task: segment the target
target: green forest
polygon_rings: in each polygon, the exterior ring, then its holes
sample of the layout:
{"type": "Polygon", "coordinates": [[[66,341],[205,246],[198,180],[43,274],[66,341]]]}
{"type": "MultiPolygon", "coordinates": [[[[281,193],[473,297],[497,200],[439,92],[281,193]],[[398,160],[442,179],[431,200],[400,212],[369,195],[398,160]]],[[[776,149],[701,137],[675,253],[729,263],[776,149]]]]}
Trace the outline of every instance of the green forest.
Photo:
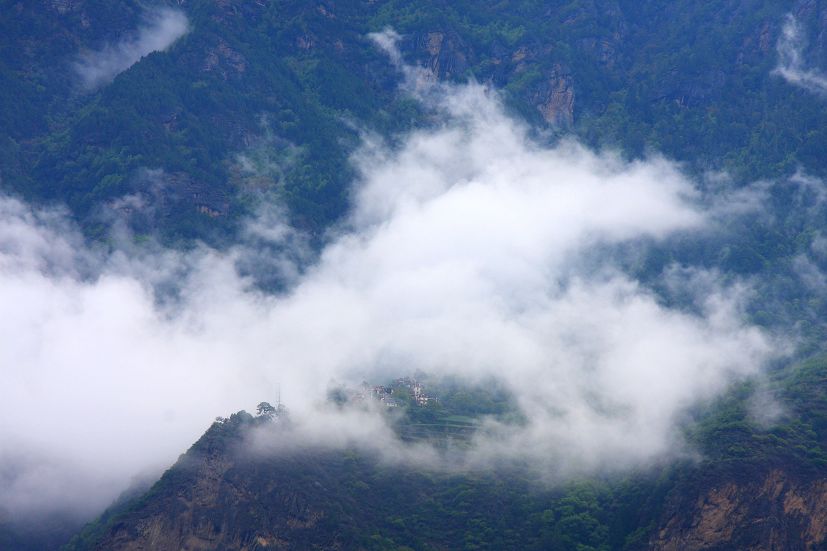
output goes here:
{"type": "MultiPolygon", "coordinates": [[[[701,317],[697,292],[670,276],[704,272],[730,293],[749,289],[742,321],[772,335],[780,353],[757,375],[737,377],[725,392],[686,405],[675,423],[688,452],[641,466],[552,480],[526,461],[466,469],[411,467],[357,446],[290,448],[285,453],[252,455],[240,451],[262,429],[288,440],[296,429],[287,413],[254,415],[242,410],[218,421],[158,479],[137,483],[95,520],[57,519],[34,528],[12,529],[0,502],[0,549],[119,549],[149,534],[182,534],[193,525],[212,540],[190,539],[187,549],[347,549],[386,550],[501,549],[602,550],[759,548],[816,549],[827,539],[812,520],[825,512],[819,497],[827,467],[827,278],[827,194],[827,89],[784,77],[780,60],[788,46],[812,82],[827,79],[827,1],[500,0],[492,2],[432,0],[199,0],[150,2],[145,0],[0,1],[0,194],[60,214],[79,228],[85,252],[124,253],[123,234],[140,262],[158,249],[171,256],[197,250],[232,257],[256,216],[274,211],[301,243],[291,281],[248,275],[269,269],[267,251],[236,266],[247,292],[266,305],[288,303],[303,274],[313,281],[333,255],[326,247],[348,232],[361,173],[358,156],[373,144],[398,152],[412,132],[447,128],[446,115],[405,89],[405,67],[418,67],[431,82],[446,86],[483,85],[525,131],[530,150],[574,142],[629,164],[666,158],[694,185],[693,205],[709,214],[711,230],[632,239],[594,248],[549,288],[609,266],[647,293],[657,307],[701,317]],[[124,36],[136,45],[153,14],[165,8],[184,13],[187,29],[167,46],[142,54],[101,84],[83,84],[78,61],[91,52],[117,53],[124,36]],[[397,33],[398,64],[371,35],[397,33]],[[797,43],[785,46],[785,24],[797,23],[797,43]],[[705,529],[713,543],[690,539],[705,529]]],[[[377,380],[391,405],[374,406],[402,446],[430,445],[443,458],[463,457],[489,425],[524,427],[530,421],[517,396],[497,378],[441,377],[436,363],[433,373],[415,373],[429,400],[419,400],[407,381],[377,380]]],[[[146,318],[163,319],[184,292],[138,285],[155,307],[146,318]]],[[[330,389],[326,411],[348,411],[355,403],[345,385],[330,389]]],[[[18,474],[0,450],[0,489],[18,474]]],[[[318,306],[319,335],[339,315],[318,306]]],[[[215,314],[204,306],[182,335],[215,314]]],[[[22,242],[0,240],[0,262],[22,242]]],[[[108,278],[81,273],[76,287],[108,278]]],[[[380,361],[391,365],[399,359],[390,350],[380,361]]],[[[82,308],[68,299],[64,311],[82,308]]],[[[458,227],[469,214],[458,209],[458,227]]]]}

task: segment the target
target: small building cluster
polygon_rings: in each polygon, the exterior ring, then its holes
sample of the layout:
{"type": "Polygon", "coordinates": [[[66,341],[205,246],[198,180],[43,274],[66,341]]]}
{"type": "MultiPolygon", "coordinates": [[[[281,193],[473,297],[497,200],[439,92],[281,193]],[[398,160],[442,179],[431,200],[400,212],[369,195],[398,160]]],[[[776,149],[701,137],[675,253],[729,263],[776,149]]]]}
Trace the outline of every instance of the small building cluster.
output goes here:
{"type": "Polygon", "coordinates": [[[427,395],[421,383],[415,379],[408,377],[397,379],[389,386],[379,385],[373,385],[367,382],[363,382],[358,388],[344,389],[340,389],[348,403],[363,403],[369,400],[376,401],[389,408],[395,408],[401,405],[397,396],[393,396],[400,389],[405,389],[409,393],[415,404],[421,407],[426,406],[434,399],[427,395]]]}
{"type": "MultiPolygon", "coordinates": [[[[373,399],[377,400],[387,407],[399,407],[399,403],[392,397],[393,389],[385,386],[371,386],[367,386],[370,395],[373,399]]],[[[367,383],[363,383],[363,385],[367,385],[367,383]]]]}
{"type": "Polygon", "coordinates": [[[370,400],[379,402],[383,405],[389,408],[399,407],[399,403],[392,397],[393,389],[385,386],[376,386],[372,385],[367,382],[363,382],[359,388],[342,389],[348,403],[364,403],[370,400]]]}
{"type": "Polygon", "coordinates": [[[431,401],[431,398],[425,393],[421,384],[416,379],[405,377],[406,378],[401,378],[394,381],[395,386],[407,388],[409,390],[417,405],[424,407],[431,401]]]}

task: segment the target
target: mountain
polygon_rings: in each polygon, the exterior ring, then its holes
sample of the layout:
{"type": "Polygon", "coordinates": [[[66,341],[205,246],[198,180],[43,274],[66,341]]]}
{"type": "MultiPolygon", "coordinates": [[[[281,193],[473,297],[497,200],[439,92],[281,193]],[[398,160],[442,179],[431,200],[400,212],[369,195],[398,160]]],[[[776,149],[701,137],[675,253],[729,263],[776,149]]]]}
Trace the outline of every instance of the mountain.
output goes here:
{"type": "Polygon", "coordinates": [[[66,202],[90,227],[102,232],[96,209],[126,194],[137,193],[156,204],[160,215],[152,222],[172,238],[222,235],[262,192],[273,193],[286,202],[298,224],[319,230],[339,218],[348,206],[347,186],[353,176],[347,161],[362,129],[388,136],[429,120],[397,87],[397,71],[367,35],[391,27],[402,36],[400,47],[406,62],[421,64],[437,79],[461,81],[471,78],[500,88],[514,110],[535,124],[579,136],[587,144],[620,148],[634,157],[653,150],[703,169],[727,170],[741,180],[790,174],[799,165],[816,175],[824,173],[825,111],[808,91],[790,85],[773,72],[784,15],[791,12],[807,23],[808,57],[819,61],[824,55],[824,8],[816,1],[789,3],[734,0],[709,3],[673,2],[665,10],[659,2],[501,2],[489,5],[427,1],[413,3],[344,1],[315,3],[193,0],[168,4],[186,13],[190,30],[164,51],[152,52],[114,76],[112,84],[92,89],[82,87],[77,62],[82,53],[111,51],[118,40],[148,26],[146,13],[165,4],[46,0],[12,3],[4,10],[1,77],[6,98],[0,116],[4,184],[33,199],[66,202]],[[256,161],[253,169],[239,162],[240,154],[256,161]]]}
{"type": "MultiPolygon", "coordinates": [[[[439,369],[469,376],[446,387],[432,374],[416,374],[436,400],[421,399],[410,378],[385,383],[376,443],[393,431],[395,456],[381,446],[308,444],[287,416],[239,412],[215,422],[148,490],[138,484],[100,515],[54,513],[22,520],[0,501],[0,549],[504,549],[817,549],[827,547],[827,360],[823,357],[827,309],[827,2],[820,0],[673,0],[504,0],[496,2],[412,0],[3,0],[0,13],[0,285],[10,289],[1,313],[0,372],[24,403],[52,411],[39,400],[37,370],[63,363],[52,351],[68,352],[73,370],[48,372],[63,394],[113,396],[170,426],[186,415],[154,383],[187,393],[212,376],[211,352],[228,363],[217,396],[243,384],[272,393],[276,367],[324,374],[334,383],[353,363],[386,375],[416,352],[439,369]],[[372,208],[419,214],[447,207],[421,200],[445,170],[462,185],[473,179],[447,162],[426,167],[397,194],[361,197],[367,156],[377,148],[384,161],[425,142],[428,162],[457,150],[437,140],[458,129],[451,117],[422,98],[440,84],[453,91],[481,84],[521,133],[522,147],[563,159],[567,146],[595,153],[571,157],[602,178],[629,180],[664,161],[692,185],[674,192],[688,207],[662,213],[652,188],[627,198],[652,208],[639,218],[678,218],[687,211],[707,221],[703,228],[639,231],[628,221],[585,229],[558,265],[534,264],[535,244],[506,230],[474,242],[431,234],[392,246],[416,256],[431,246],[442,264],[393,264],[389,281],[374,282],[376,241],[418,219],[374,215],[372,208]],[[666,332],[675,331],[701,349],[727,331],[746,337],[726,343],[768,343],[765,363],[721,376],[728,384],[662,397],[678,404],[662,413],[684,447],[631,464],[582,456],[583,472],[556,476],[529,456],[465,464],[480,433],[531,426],[528,405],[542,404],[544,419],[579,428],[575,403],[606,425],[635,409],[601,389],[664,384],[657,369],[643,383],[633,377],[636,364],[686,352],[666,332]],[[105,336],[161,344],[159,378],[129,378],[125,350],[112,352],[105,336]],[[550,371],[547,380],[520,379],[527,402],[479,375],[518,373],[514,364],[580,366],[580,371],[550,371]],[[297,354],[273,358],[279,339],[300,342],[307,332],[320,354],[303,364],[297,354]],[[273,218],[278,252],[250,241],[251,224],[273,218]],[[578,303],[604,289],[581,282],[618,283],[611,298],[628,311],[578,303]],[[85,366],[100,351],[123,376],[116,384],[85,366]],[[626,333],[642,313],[661,313],[640,342],[626,333]],[[441,277],[453,285],[432,312],[428,284],[441,277]],[[625,337],[635,342],[615,364],[600,356],[625,337]],[[481,342],[500,343],[492,327],[515,339],[494,352],[473,348],[481,342]],[[335,346],[359,333],[362,322],[375,333],[351,348],[335,346]],[[63,314],[116,311],[87,325],[63,314]],[[630,377],[603,378],[602,362],[626,367],[630,377]],[[411,460],[424,441],[440,462],[411,460]],[[467,289],[493,302],[491,310],[465,300],[467,289]],[[467,339],[463,330],[480,323],[480,340],[467,339]],[[18,354],[31,340],[40,343],[34,355],[18,354]],[[581,372],[595,376],[595,389],[581,384],[581,372]],[[46,283],[34,290],[18,284],[26,278],[46,283]],[[253,374],[251,356],[271,372],[253,374]],[[324,357],[328,345],[348,357],[324,357]],[[494,311],[508,323],[487,325],[494,311]],[[538,343],[559,345],[549,356],[538,343]],[[528,264],[529,278],[512,278],[528,264]],[[37,340],[57,327],[58,338],[37,340]]],[[[114,413],[73,406],[59,412],[82,430],[67,437],[73,457],[50,457],[42,473],[32,450],[50,455],[49,439],[37,432],[29,449],[18,433],[0,451],[0,491],[19,482],[27,499],[51,483],[49,467],[84,467],[82,449],[114,413]],[[29,480],[13,455],[19,443],[35,474],[29,480]]],[[[479,233],[486,211],[468,197],[455,201],[447,235],[479,233]]],[[[578,202],[555,233],[565,235],[584,216],[600,219],[607,204],[578,202]]],[[[690,356],[698,378],[718,379],[711,355],[690,356]]],[[[733,344],[719,353],[738,366],[762,355],[733,344]]],[[[327,398],[344,412],[357,391],[335,388],[327,398]]],[[[0,409],[3,431],[22,415],[0,409]]],[[[493,194],[482,199],[510,207],[512,197],[493,194]]],[[[576,447],[594,436],[584,433],[567,441],[576,447]]],[[[47,416],[32,423],[36,432],[49,424],[47,416]]]]}
{"type": "MultiPolygon", "coordinates": [[[[215,423],[146,494],[110,510],[73,540],[66,550],[117,549],[513,549],[818,549],[827,543],[823,514],[827,505],[827,387],[827,359],[823,358],[774,374],[772,384],[782,395],[786,419],[772,428],[763,428],[752,418],[750,385],[738,387],[685,428],[704,457],[658,465],[627,475],[554,484],[526,465],[489,468],[475,472],[432,470],[391,463],[379,455],[356,448],[345,450],[290,445],[290,424],[241,412],[215,423]],[[250,435],[264,427],[269,447],[251,446],[250,435]]],[[[417,423],[417,405],[411,404],[410,416],[399,426],[401,435],[417,423]]],[[[444,438],[435,431],[429,438],[444,438]]]]}

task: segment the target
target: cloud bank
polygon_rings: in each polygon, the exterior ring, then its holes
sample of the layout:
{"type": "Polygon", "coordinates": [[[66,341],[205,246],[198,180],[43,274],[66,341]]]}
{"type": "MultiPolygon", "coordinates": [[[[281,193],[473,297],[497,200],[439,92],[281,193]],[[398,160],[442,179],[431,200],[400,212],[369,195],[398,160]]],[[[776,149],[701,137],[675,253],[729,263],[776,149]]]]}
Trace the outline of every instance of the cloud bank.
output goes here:
{"type": "Polygon", "coordinates": [[[185,14],[178,10],[166,8],[151,10],[145,14],[142,26],[132,33],[122,38],[115,44],[109,44],[100,50],[82,52],[73,64],[74,69],[80,79],[82,87],[87,90],[92,90],[110,82],[119,74],[126,70],[143,57],[153,52],[164,51],[189,31],[189,23],[185,14]]]}
{"type": "MultiPolygon", "coordinates": [[[[286,269],[292,255],[260,262],[292,274],[283,293],[263,293],[238,266],[256,255],[279,255],[279,249],[243,243],[224,253],[206,248],[185,253],[157,248],[106,253],[89,249],[60,213],[37,211],[14,199],[0,198],[0,442],[0,506],[21,514],[44,506],[101,509],[141,470],[167,466],[200,435],[211,419],[276,397],[278,390],[307,441],[331,440],[338,444],[371,442],[398,458],[414,452],[395,440],[380,420],[334,414],[320,406],[331,381],[383,380],[423,370],[475,382],[495,378],[513,392],[527,421],[520,429],[489,423],[468,459],[470,466],[497,459],[531,459],[555,477],[642,465],[671,451],[680,443],[676,428],[686,409],[723,391],[734,380],[754,374],[776,353],[772,340],[744,322],[740,308],[745,289],[725,286],[697,270],[694,314],[668,307],[653,292],[621,270],[605,252],[633,244],[641,247],[710,230],[715,210],[703,207],[693,184],[670,162],[657,158],[629,163],[567,141],[551,148],[532,141],[523,125],[507,117],[495,93],[472,84],[458,87],[434,85],[428,96],[442,123],[410,134],[395,147],[368,138],[353,160],[358,170],[352,211],[309,267],[286,269]],[[175,282],[173,299],[158,300],[157,287],[175,282]]],[[[276,244],[302,241],[275,216],[251,221],[249,236],[276,244]]]]}
{"type": "Polygon", "coordinates": [[[827,92],[827,75],[815,69],[807,68],[803,59],[803,52],[805,44],[805,38],[797,19],[792,15],[788,15],[785,20],[777,46],[779,61],[774,73],[780,75],[789,83],[812,92],[823,94],[827,92]]]}

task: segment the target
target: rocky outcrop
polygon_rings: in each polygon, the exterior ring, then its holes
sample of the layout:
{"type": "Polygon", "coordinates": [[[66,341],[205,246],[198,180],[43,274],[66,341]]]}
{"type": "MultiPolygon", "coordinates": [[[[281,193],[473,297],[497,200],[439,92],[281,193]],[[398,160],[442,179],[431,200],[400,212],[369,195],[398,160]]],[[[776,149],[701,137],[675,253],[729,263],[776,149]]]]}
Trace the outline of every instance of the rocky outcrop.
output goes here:
{"type": "Polygon", "coordinates": [[[194,210],[199,213],[214,218],[225,216],[230,212],[230,202],[226,190],[219,186],[211,185],[184,172],[174,172],[170,173],[160,170],[143,170],[134,178],[132,195],[120,198],[112,204],[121,214],[127,216],[128,223],[141,225],[158,223],[157,216],[164,217],[174,216],[176,213],[194,210]]]}
{"type": "MultiPolygon", "coordinates": [[[[212,510],[218,505],[221,479],[231,465],[219,455],[205,456],[195,468],[196,477],[194,483],[176,496],[176,502],[172,504],[167,514],[151,514],[138,519],[132,526],[121,524],[116,526],[106,544],[106,548],[130,550],[151,549],[161,551],[183,549],[218,549],[222,544],[222,526],[193,516],[193,508],[212,510]],[[177,536],[185,532],[183,537],[177,536]]],[[[231,543],[235,548],[242,548],[236,538],[231,543]]]]}
{"type": "Polygon", "coordinates": [[[63,14],[68,12],[76,10],[82,2],[75,0],[51,0],[51,5],[58,13],[63,14]]]}
{"type": "Polygon", "coordinates": [[[426,58],[425,66],[433,76],[435,80],[455,78],[462,75],[468,68],[468,58],[465,51],[466,49],[459,36],[454,33],[439,31],[433,31],[416,35],[414,47],[420,56],[424,54],[426,58]]]}
{"type": "Polygon", "coordinates": [[[202,71],[207,72],[216,72],[220,74],[223,80],[227,80],[230,76],[244,73],[247,66],[247,62],[244,56],[229,46],[223,39],[219,39],[218,44],[214,47],[209,49],[202,65],[202,71]]]}
{"type": "Polygon", "coordinates": [[[705,487],[695,498],[685,495],[673,499],[664,512],[660,527],[651,537],[650,548],[666,551],[727,549],[762,550],[806,550],[823,549],[827,543],[827,478],[801,477],[781,469],[775,469],[740,481],[721,482],[705,487]]]}
{"type": "Polygon", "coordinates": [[[194,205],[196,211],[214,218],[228,214],[229,210],[229,199],[225,190],[207,183],[199,179],[195,179],[183,172],[177,172],[169,175],[169,182],[168,195],[164,196],[162,202],[164,215],[172,215],[181,204],[194,205]]]}
{"type": "Polygon", "coordinates": [[[547,80],[547,84],[543,90],[534,96],[533,102],[537,107],[546,122],[554,126],[567,128],[572,126],[574,121],[574,112],[575,92],[571,73],[559,64],[555,64],[547,80]]]}

